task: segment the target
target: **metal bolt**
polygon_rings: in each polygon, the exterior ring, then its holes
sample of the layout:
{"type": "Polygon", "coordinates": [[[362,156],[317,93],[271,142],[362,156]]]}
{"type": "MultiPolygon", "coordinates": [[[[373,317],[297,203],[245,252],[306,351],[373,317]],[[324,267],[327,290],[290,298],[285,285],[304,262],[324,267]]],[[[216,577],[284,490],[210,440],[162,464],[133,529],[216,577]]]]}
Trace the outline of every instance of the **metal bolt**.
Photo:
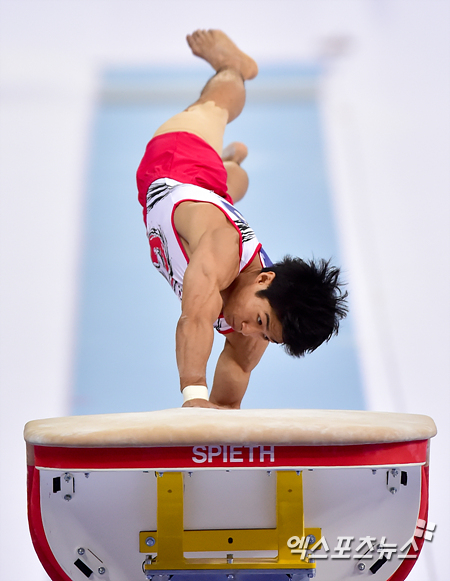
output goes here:
{"type": "Polygon", "coordinates": [[[361,563],[358,563],[357,567],[359,571],[364,571],[366,567],[365,563],[359,562],[361,563]]]}
{"type": "Polygon", "coordinates": [[[267,471],[268,476],[271,476],[271,471],[267,471]]]}
{"type": "Polygon", "coordinates": [[[372,469],[372,473],[374,476],[377,472],[377,470],[376,469],[372,469]]]}
{"type": "Polygon", "coordinates": [[[233,558],[233,554],[227,554],[227,564],[232,564],[234,560],[233,558]]]}
{"type": "Polygon", "coordinates": [[[394,495],[395,494],[398,492],[398,489],[394,487],[390,487],[392,488],[389,488],[389,492],[394,495]]]}
{"type": "Polygon", "coordinates": [[[79,549],[78,547],[77,553],[80,555],[84,555],[85,553],[85,549],[80,547],[79,549]]]}
{"type": "Polygon", "coordinates": [[[64,500],[69,501],[72,499],[72,495],[68,494],[67,494],[64,496],[64,500]]]}
{"type": "Polygon", "coordinates": [[[392,469],[391,472],[392,476],[395,477],[398,475],[398,470],[396,469],[392,469]]]}
{"type": "Polygon", "coordinates": [[[228,573],[227,578],[229,581],[233,581],[235,578],[234,574],[229,574],[228,573]]]}
{"type": "Polygon", "coordinates": [[[155,545],[156,542],[154,537],[150,536],[146,538],[145,543],[146,545],[150,547],[155,545]]]}
{"type": "Polygon", "coordinates": [[[104,567],[99,567],[98,569],[98,573],[101,575],[105,574],[106,570],[104,567]]]}
{"type": "Polygon", "coordinates": [[[307,576],[309,577],[307,578],[314,578],[315,574],[316,573],[310,572],[309,572],[307,576]]]}
{"type": "Polygon", "coordinates": [[[71,478],[70,474],[66,473],[65,472],[64,478],[65,482],[69,482],[71,478]]]}
{"type": "MultiPolygon", "coordinates": [[[[144,560],[143,566],[146,565],[152,565],[153,563],[153,559],[151,555],[146,555],[145,562],[144,560]]],[[[147,572],[148,573],[149,573],[148,569],[147,572]]]]}
{"type": "Polygon", "coordinates": [[[89,478],[90,474],[91,473],[85,473],[84,476],[85,474],[85,478],[89,478]]]}
{"type": "Polygon", "coordinates": [[[315,543],[316,541],[316,537],[313,535],[309,535],[308,540],[308,545],[311,544],[315,543]]]}

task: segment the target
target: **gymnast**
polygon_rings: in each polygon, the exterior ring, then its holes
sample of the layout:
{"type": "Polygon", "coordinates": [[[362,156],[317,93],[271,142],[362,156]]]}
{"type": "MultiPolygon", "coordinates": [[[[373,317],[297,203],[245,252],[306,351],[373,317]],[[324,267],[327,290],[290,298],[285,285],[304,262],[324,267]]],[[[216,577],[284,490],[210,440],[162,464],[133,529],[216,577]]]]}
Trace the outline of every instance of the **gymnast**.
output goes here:
{"type": "Polygon", "coordinates": [[[206,60],[216,72],[203,89],[199,99],[185,110],[166,121],[156,132],[147,147],[137,173],[139,200],[143,207],[152,262],[170,284],[181,301],[181,313],[176,330],[176,355],[184,407],[238,408],[247,388],[251,372],[259,362],[269,343],[282,344],[289,355],[299,357],[314,350],[338,332],[339,322],[347,314],[346,295],[339,279],[340,271],[325,260],[307,261],[287,256],[280,262],[272,264],[253,231],[235,205],[247,192],[248,177],[241,165],[248,153],[244,143],[235,142],[223,149],[224,127],[241,113],[245,102],[245,82],[254,78],[259,71],[256,62],[236,46],[226,34],[218,30],[198,30],[186,39],[193,53],[206,60]],[[212,388],[208,398],[206,367],[212,348],[214,329],[225,336],[225,344],[217,363],[212,388]]]}

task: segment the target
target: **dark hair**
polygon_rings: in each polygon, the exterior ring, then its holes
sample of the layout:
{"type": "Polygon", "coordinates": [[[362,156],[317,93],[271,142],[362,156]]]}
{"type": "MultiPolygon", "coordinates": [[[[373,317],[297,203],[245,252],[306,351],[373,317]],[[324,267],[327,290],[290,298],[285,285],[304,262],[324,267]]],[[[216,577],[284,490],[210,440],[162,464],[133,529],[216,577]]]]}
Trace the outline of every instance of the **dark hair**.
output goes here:
{"type": "Polygon", "coordinates": [[[313,260],[307,261],[286,256],[283,260],[269,267],[262,268],[262,272],[274,272],[276,276],[267,288],[257,292],[257,295],[268,300],[282,326],[283,343],[288,354],[299,358],[306,353],[311,353],[322,344],[338,333],[340,319],[344,318],[348,311],[346,303],[347,292],[343,292],[340,287],[344,284],[339,279],[340,269],[329,265],[330,261],[322,259],[316,262],[313,260]]]}

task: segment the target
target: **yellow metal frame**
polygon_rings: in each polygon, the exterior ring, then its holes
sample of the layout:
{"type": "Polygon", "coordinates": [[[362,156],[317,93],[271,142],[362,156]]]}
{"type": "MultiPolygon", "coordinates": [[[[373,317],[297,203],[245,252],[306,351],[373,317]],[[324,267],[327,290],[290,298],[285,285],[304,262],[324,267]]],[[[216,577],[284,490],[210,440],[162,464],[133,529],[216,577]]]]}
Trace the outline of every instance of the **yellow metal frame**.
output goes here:
{"type": "Polygon", "coordinates": [[[144,563],[144,570],[263,569],[315,569],[315,563],[309,562],[306,554],[303,559],[289,548],[287,542],[294,535],[300,538],[312,535],[317,539],[321,538],[321,528],[304,528],[302,473],[294,471],[277,471],[276,502],[277,525],[275,529],[227,529],[205,530],[184,530],[183,516],[184,472],[165,472],[157,475],[157,531],[140,531],[139,536],[139,547],[141,553],[156,555],[144,563]],[[278,551],[277,558],[233,558],[232,563],[225,558],[185,558],[184,552],[202,552],[223,551],[229,554],[239,551],[257,551],[278,551]],[[155,542],[150,548],[146,543],[147,537],[152,537],[155,542]]]}

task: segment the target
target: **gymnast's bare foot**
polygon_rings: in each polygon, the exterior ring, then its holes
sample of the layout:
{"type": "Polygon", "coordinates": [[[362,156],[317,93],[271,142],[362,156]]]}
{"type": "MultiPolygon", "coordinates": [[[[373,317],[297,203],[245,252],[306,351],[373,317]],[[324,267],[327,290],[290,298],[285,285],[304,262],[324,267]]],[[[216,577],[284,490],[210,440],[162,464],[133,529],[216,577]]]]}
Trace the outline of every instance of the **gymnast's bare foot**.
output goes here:
{"type": "Polygon", "coordinates": [[[248,150],[247,146],[243,143],[239,142],[233,142],[223,149],[222,156],[222,161],[231,161],[236,163],[240,165],[248,155],[248,150]]]}
{"type": "Polygon", "coordinates": [[[237,69],[245,80],[249,80],[257,76],[258,71],[258,67],[255,61],[237,47],[225,33],[219,30],[197,30],[191,35],[187,35],[187,41],[193,53],[207,61],[217,71],[224,68],[229,67],[237,69]]]}

